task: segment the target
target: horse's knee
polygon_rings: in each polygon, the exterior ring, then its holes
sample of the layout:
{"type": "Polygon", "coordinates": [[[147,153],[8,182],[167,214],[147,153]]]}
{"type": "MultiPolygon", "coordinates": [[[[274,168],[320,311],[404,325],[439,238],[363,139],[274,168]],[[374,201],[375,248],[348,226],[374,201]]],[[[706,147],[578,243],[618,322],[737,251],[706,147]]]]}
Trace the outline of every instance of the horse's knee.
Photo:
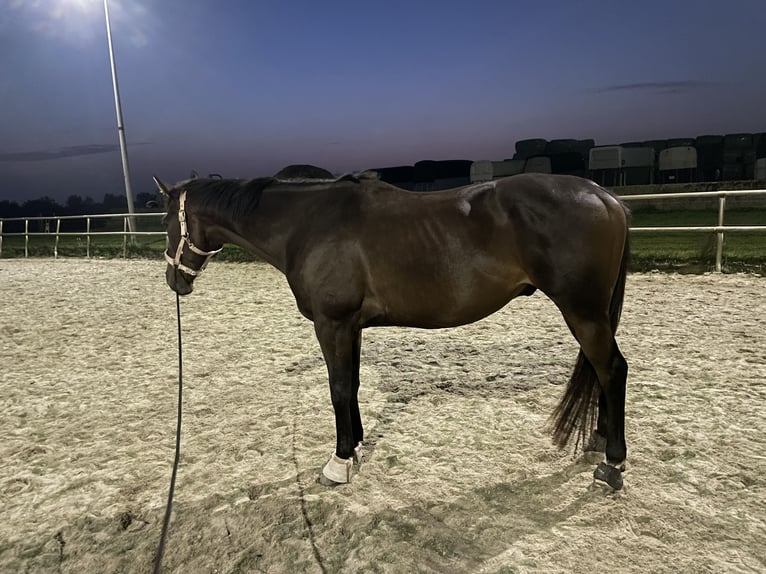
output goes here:
{"type": "Polygon", "coordinates": [[[331,391],[331,402],[335,408],[342,408],[346,409],[350,406],[351,398],[351,394],[341,389],[337,390],[333,388],[331,391]]]}

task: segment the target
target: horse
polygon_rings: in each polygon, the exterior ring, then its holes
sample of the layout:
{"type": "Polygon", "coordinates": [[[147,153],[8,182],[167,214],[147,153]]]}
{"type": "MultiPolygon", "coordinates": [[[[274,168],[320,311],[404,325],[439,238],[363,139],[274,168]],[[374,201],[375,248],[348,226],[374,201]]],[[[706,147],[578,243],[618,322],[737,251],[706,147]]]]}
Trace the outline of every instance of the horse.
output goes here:
{"type": "Polygon", "coordinates": [[[153,178],[166,202],[167,252],[166,282],[178,295],[187,295],[212,256],[229,242],[252,252],[284,274],[301,314],[312,322],[327,368],[336,432],[335,450],[321,471],[320,482],[332,485],[348,483],[362,459],[364,434],[358,399],[362,331],[367,327],[400,326],[429,329],[448,328],[475,322],[497,311],[513,299],[540,291],[553,301],[580,347],[573,372],[550,419],[553,442],[564,448],[576,430],[585,455],[600,461],[593,472],[595,481],[616,491],[622,488],[627,453],[624,431],[627,364],[615,339],[623,302],[629,253],[628,210],[615,195],[590,180],[568,175],[527,173],[446,190],[423,193],[407,191],[379,180],[374,173],[349,174],[335,179],[280,180],[275,178],[239,179],[188,179],[171,186],[153,178]]]}

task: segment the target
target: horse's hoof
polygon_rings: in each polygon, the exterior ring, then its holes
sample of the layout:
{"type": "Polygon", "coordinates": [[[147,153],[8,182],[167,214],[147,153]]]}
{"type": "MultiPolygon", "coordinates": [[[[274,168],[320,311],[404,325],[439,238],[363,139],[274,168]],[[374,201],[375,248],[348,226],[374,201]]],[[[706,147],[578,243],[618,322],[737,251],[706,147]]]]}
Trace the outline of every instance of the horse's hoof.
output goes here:
{"type": "MultiPolygon", "coordinates": [[[[351,482],[351,477],[353,465],[353,460],[340,458],[334,452],[322,471],[322,477],[323,477],[336,484],[343,484],[351,482]]],[[[320,483],[325,484],[320,479],[320,483]]]]}
{"type": "Polygon", "coordinates": [[[622,473],[624,469],[624,464],[619,467],[613,466],[604,462],[600,462],[594,472],[594,480],[600,483],[604,483],[616,491],[622,490],[623,485],[623,480],[622,473]]]}
{"type": "Polygon", "coordinates": [[[360,467],[364,459],[363,443],[360,441],[354,449],[353,456],[353,460],[356,465],[360,467]]]}

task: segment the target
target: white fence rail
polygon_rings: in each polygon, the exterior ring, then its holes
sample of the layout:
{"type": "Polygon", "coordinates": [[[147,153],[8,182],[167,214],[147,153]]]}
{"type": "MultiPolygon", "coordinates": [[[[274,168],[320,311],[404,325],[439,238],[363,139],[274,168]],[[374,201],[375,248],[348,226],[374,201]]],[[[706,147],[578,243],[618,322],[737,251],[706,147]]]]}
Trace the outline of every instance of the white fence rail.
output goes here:
{"type": "Polygon", "coordinates": [[[123,236],[123,257],[127,256],[128,239],[143,236],[153,236],[162,237],[167,234],[163,231],[129,231],[129,219],[148,218],[157,219],[163,217],[165,213],[136,213],[132,214],[100,214],[76,216],[50,216],[11,218],[0,218],[0,258],[2,255],[3,237],[24,237],[24,246],[25,258],[29,256],[29,237],[54,237],[53,256],[58,257],[59,238],[69,236],[86,237],[86,257],[91,258],[91,237],[98,236],[123,236]],[[92,220],[116,219],[123,219],[122,231],[91,231],[92,220]],[[61,222],[74,220],[85,221],[86,231],[61,231],[61,222]],[[40,222],[45,225],[49,225],[51,221],[55,221],[55,230],[36,231],[29,231],[29,222],[40,222]],[[4,232],[4,223],[24,221],[24,232],[4,232]]]}
{"type": "Polygon", "coordinates": [[[726,197],[766,195],[766,189],[760,190],[747,190],[725,191],[693,192],[667,193],[661,194],[647,194],[625,195],[619,197],[624,201],[684,199],[717,197],[719,201],[718,208],[718,226],[670,226],[648,227],[631,227],[631,232],[636,233],[651,232],[655,233],[660,232],[674,233],[679,232],[713,232],[717,234],[716,262],[715,267],[717,272],[722,272],[723,249],[725,232],[766,232],[766,225],[752,226],[724,226],[726,197]]]}
{"type": "MultiPolygon", "coordinates": [[[[165,231],[129,231],[129,218],[160,218],[165,213],[138,213],[133,215],[127,214],[113,214],[78,216],[62,216],[15,218],[0,218],[0,257],[2,257],[3,237],[24,236],[25,258],[29,256],[29,237],[41,236],[55,238],[53,253],[54,257],[58,257],[59,238],[69,236],[86,236],[86,256],[91,257],[91,236],[123,236],[123,256],[127,256],[128,239],[140,236],[165,236],[165,231]],[[97,219],[114,219],[123,218],[123,231],[91,231],[91,221],[97,219]],[[65,220],[85,220],[87,231],[61,232],[61,222],[65,220]],[[32,221],[48,222],[55,221],[55,231],[30,232],[28,224],[32,221]],[[24,231],[8,233],[3,231],[4,223],[24,221],[24,231]]],[[[626,202],[645,200],[660,200],[702,198],[718,198],[718,226],[677,226],[631,227],[632,233],[649,233],[708,232],[717,234],[716,271],[720,272],[722,268],[724,238],[726,233],[737,232],[766,232],[766,225],[724,226],[726,197],[766,195],[766,189],[752,190],[689,192],[653,194],[621,195],[621,199],[626,202]]]]}

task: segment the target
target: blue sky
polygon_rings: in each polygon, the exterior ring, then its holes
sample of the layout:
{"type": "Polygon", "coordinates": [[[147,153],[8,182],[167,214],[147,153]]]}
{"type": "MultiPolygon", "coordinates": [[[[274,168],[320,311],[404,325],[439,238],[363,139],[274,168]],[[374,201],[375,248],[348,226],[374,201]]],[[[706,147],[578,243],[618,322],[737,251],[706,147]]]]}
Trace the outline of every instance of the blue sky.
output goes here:
{"type": "MultiPolygon", "coordinates": [[[[597,144],[718,133],[766,131],[766,4],[763,0],[693,1],[410,1],[109,0],[134,194],[152,190],[151,173],[173,182],[187,176],[191,169],[234,177],[268,176],[289,163],[312,163],[337,172],[413,163],[423,159],[504,159],[512,156],[514,142],[526,138],[594,138],[597,144]]],[[[0,0],[0,198],[22,201],[47,195],[62,200],[73,193],[100,199],[104,193],[124,193],[102,0],[0,0]]]]}

